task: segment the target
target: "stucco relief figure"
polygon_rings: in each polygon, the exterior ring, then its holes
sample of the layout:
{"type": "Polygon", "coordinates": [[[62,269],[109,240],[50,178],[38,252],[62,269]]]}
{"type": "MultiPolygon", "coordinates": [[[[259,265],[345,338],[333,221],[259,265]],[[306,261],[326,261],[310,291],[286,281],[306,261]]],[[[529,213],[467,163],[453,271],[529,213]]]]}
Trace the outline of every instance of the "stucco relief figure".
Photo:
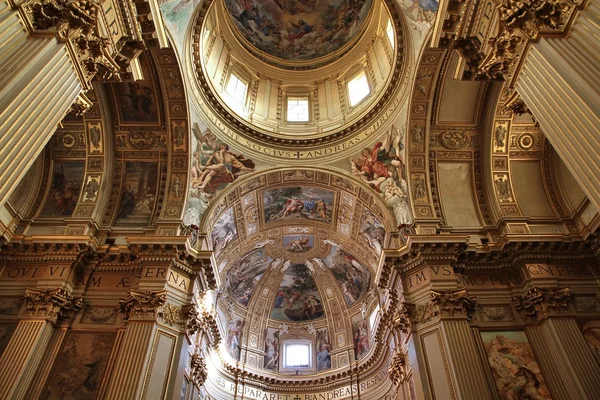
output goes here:
{"type": "Polygon", "coordinates": [[[414,198],[417,199],[424,199],[426,198],[426,194],[425,181],[423,177],[419,176],[414,179],[415,180],[413,184],[413,190],[414,198]]]}
{"type": "Polygon", "coordinates": [[[398,225],[409,224],[412,218],[408,203],[407,184],[405,179],[406,169],[404,162],[404,143],[405,135],[403,129],[392,128],[383,142],[378,142],[370,149],[364,148],[359,156],[350,160],[352,174],[357,178],[366,182],[384,199],[389,209],[393,211],[398,225]]]}
{"type": "Polygon", "coordinates": [[[86,185],[84,189],[85,195],[84,201],[95,201],[100,186],[97,179],[95,178],[90,178],[86,185]]]}
{"type": "Polygon", "coordinates": [[[498,196],[499,197],[501,201],[509,201],[511,198],[510,189],[508,180],[504,177],[501,176],[495,180],[496,189],[498,196]]]}
{"type": "Polygon", "coordinates": [[[494,134],[495,146],[500,148],[504,148],[505,144],[506,132],[507,134],[506,127],[503,125],[498,125],[495,130],[494,134]]]}

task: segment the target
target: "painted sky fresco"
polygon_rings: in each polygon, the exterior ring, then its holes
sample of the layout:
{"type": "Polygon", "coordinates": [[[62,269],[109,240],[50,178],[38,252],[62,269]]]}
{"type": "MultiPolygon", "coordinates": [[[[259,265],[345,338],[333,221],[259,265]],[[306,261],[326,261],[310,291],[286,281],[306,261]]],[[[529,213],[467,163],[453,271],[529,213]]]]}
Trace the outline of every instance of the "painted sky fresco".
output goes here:
{"type": "Polygon", "coordinates": [[[339,284],[340,288],[348,306],[352,305],[366,293],[369,287],[371,275],[369,270],[363,266],[351,255],[337,246],[332,246],[330,251],[326,258],[323,260],[339,284]]]}
{"type": "Polygon", "coordinates": [[[303,264],[296,264],[291,266],[286,270],[279,288],[277,294],[271,314],[272,318],[284,321],[303,321],[316,319],[324,316],[324,311],[321,299],[315,282],[307,266],[303,264]]]}
{"type": "Polygon", "coordinates": [[[246,39],[257,48],[273,56],[286,60],[312,60],[334,52],[342,47],[356,36],[369,13],[371,6],[371,0],[309,0],[305,1],[289,0],[224,0],[234,23],[240,30],[246,39]]]}
{"type": "Polygon", "coordinates": [[[246,307],[258,283],[269,266],[273,259],[267,255],[265,249],[257,249],[251,251],[244,256],[236,260],[234,264],[228,269],[226,276],[226,287],[230,296],[237,302],[246,307]]]}
{"type": "Polygon", "coordinates": [[[334,194],[331,190],[309,187],[285,187],[265,191],[263,194],[264,208],[264,222],[298,219],[310,219],[331,223],[334,194]]]}

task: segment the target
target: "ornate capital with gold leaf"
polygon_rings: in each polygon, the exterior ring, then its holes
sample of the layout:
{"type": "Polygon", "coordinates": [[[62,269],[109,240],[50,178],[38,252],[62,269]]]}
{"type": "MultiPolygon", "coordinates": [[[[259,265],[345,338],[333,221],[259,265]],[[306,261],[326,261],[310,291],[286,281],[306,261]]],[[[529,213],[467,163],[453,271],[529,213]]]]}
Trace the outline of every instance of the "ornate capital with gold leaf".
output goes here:
{"type": "Polygon", "coordinates": [[[148,291],[140,291],[132,290],[126,299],[119,301],[118,307],[120,312],[124,314],[123,321],[139,320],[144,321],[155,321],[161,308],[166,300],[166,290],[156,292],[148,291]]]}
{"type": "Polygon", "coordinates": [[[59,41],[65,42],[69,47],[79,79],[84,89],[91,89],[91,80],[95,78],[102,80],[108,80],[119,72],[120,68],[110,51],[112,44],[111,38],[104,37],[100,34],[99,17],[101,10],[101,5],[93,0],[28,0],[19,3],[19,7],[22,11],[30,31],[42,34],[49,32],[54,33],[59,41]]]}
{"type": "Polygon", "coordinates": [[[569,304],[573,299],[569,288],[553,288],[545,289],[536,287],[532,287],[527,291],[525,295],[519,296],[513,296],[513,303],[516,310],[520,312],[524,319],[529,322],[537,323],[546,318],[552,314],[559,314],[567,312],[569,304]]]}
{"type": "Polygon", "coordinates": [[[198,353],[192,355],[190,363],[190,377],[193,382],[199,387],[203,385],[207,378],[207,368],[206,363],[203,357],[198,353]]]}
{"type": "Polygon", "coordinates": [[[74,297],[65,289],[59,288],[54,290],[38,289],[27,289],[25,292],[25,316],[32,317],[40,317],[52,322],[59,324],[65,322],[69,322],[83,306],[83,299],[74,297]]]}
{"type": "Polygon", "coordinates": [[[468,295],[468,289],[459,289],[457,290],[449,290],[441,291],[431,290],[431,303],[436,306],[442,316],[457,317],[465,317],[470,318],[472,313],[476,310],[476,298],[468,295]]]}
{"type": "Polygon", "coordinates": [[[395,354],[392,360],[388,369],[388,373],[390,378],[394,385],[398,386],[403,383],[406,378],[406,360],[405,356],[402,352],[398,350],[395,354]]]}

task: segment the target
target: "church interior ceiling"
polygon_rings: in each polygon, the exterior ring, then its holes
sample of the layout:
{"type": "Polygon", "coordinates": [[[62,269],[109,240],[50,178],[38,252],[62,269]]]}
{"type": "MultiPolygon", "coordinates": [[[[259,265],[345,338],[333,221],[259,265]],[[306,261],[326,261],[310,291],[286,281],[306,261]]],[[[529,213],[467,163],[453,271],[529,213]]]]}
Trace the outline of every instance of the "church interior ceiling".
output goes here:
{"type": "MultiPolygon", "coordinates": [[[[403,300],[385,287],[411,291],[420,274],[401,282],[426,258],[452,262],[463,256],[462,267],[445,271],[454,279],[467,269],[478,271],[497,261],[509,265],[515,255],[532,249],[518,246],[520,241],[576,242],[587,238],[598,222],[598,215],[514,89],[501,81],[453,79],[465,66],[456,51],[429,47],[438,1],[432,0],[390,2],[381,0],[291,2],[270,0],[225,1],[169,0],[159,2],[172,48],[144,50],[138,58],[142,80],[96,84],[86,93],[93,105],[84,115],[68,113],[45,148],[7,202],[15,217],[9,240],[14,256],[28,260],[31,243],[68,240],[91,249],[85,268],[76,260],[77,290],[89,291],[96,304],[85,307],[78,321],[84,328],[69,332],[46,385],[50,393],[61,391],[54,379],[64,373],[71,356],[64,348],[72,348],[98,362],[101,381],[119,320],[97,275],[122,297],[167,260],[172,271],[202,271],[201,285],[180,274],[170,284],[182,298],[200,290],[216,315],[197,344],[211,364],[230,380],[242,370],[257,387],[303,387],[311,376],[323,391],[336,379],[352,382],[353,374],[387,375],[400,340],[378,326],[398,317],[387,312],[403,300]],[[283,365],[282,345],[289,341],[311,341],[313,362],[297,377],[283,365]],[[225,82],[235,71],[248,79],[248,99],[239,113],[224,103],[225,82]],[[284,123],[284,100],[304,92],[311,102],[310,121],[302,126],[284,123]],[[359,69],[369,78],[372,97],[356,107],[349,107],[345,86],[359,69]],[[385,15],[395,30],[394,45],[387,41],[385,15]],[[208,27],[217,11],[229,19],[208,27]],[[92,358],[91,341],[106,355],[92,358]],[[90,334],[90,326],[103,326],[100,333],[90,334]]],[[[538,365],[527,337],[504,328],[519,318],[499,306],[477,314],[489,330],[480,334],[486,351],[519,353],[517,363],[538,365]]],[[[582,262],[588,262],[588,251],[573,244],[568,253],[582,262]]],[[[522,284],[522,277],[506,274],[507,286],[522,284]]],[[[428,309],[418,309],[420,324],[429,321],[428,309]]],[[[548,390],[538,367],[541,393],[548,390]]],[[[553,244],[535,250],[554,254],[553,244]]],[[[73,259],[76,248],[61,249],[73,259]]]]}

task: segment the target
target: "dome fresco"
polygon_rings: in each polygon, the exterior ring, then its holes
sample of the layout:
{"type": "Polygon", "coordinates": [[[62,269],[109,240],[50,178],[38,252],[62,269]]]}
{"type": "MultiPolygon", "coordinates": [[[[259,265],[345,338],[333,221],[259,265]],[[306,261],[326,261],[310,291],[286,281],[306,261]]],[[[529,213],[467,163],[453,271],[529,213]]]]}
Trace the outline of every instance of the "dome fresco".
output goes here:
{"type": "Polygon", "coordinates": [[[369,13],[371,6],[371,0],[310,0],[306,1],[292,0],[224,0],[234,23],[246,39],[259,50],[284,60],[311,60],[331,54],[348,43],[357,35],[369,13]]]}

